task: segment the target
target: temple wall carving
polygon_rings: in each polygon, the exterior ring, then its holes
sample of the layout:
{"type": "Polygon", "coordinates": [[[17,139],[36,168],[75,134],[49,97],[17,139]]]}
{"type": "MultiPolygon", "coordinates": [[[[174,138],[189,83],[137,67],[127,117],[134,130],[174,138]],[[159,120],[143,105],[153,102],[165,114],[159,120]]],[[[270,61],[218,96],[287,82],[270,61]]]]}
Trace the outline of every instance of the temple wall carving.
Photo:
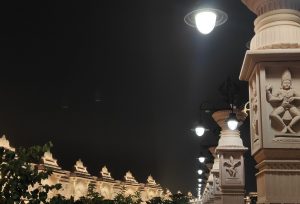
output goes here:
{"type": "MultiPolygon", "coordinates": [[[[95,191],[97,192],[106,199],[113,199],[117,194],[121,193],[126,196],[136,194],[134,193],[139,192],[143,201],[151,200],[154,197],[160,197],[164,199],[170,199],[171,192],[168,189],[165,194],[162,188],[159,183],[158,185],[151,175],[147,179],[146,183],[139,183],[134,177],[130,171],[127,172],[122,181],[120,180],[115,180],[111,175],[106,166],[102,168],[98,177],[90,175],[87,169],[81,160],[78,160],[74,166],[73,171],[64,170],[58,165],[57,161],[50,152],[46,152],[42,158],[41,163],[37,165],[41,171],[47,167],[53,169],[53,174],[46,180],[43,181],[44,184],[48,184],[50,185],[58,183],[62,183],[62,188],[57,191],[53,191],[49,193],[49,197],[59,194],[69,199],[72,195],[75,199],[79,199],[82,196],[86,196],[88,190],[88,186],[92,183],[95,187],[95,191]]],[[[8,140],[3,135],[0,139],[0,146],[14,151],[15,149],[11,147],[8,140]]]]}

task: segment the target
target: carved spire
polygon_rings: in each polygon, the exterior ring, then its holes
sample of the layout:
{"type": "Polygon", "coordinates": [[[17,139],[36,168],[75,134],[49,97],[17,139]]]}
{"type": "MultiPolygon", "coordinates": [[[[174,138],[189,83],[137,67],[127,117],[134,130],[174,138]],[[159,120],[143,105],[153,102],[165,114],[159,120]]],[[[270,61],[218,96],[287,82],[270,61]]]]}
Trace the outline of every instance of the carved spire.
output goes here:
{"type": "Polygon", "coordinates": [[[147,184],[154,185],[156,185],[156,183],[152,176],[150,174],[147,179],[147,184]]]}
{"type": "Polygon", "coordinates": [[[3,135],[0,139],[0,147],[4,147],[6,149],[13,151],[15,151],[15,148],[11,147],[9,141],[10,140],[7,140],[5,135],[3,135]]]}
{"type": "Polygon", "coordinates": [[[124,177],[125,181],[135,183],[137,183],[136,179],[134,177],[130,171],[128,171],[124,177]]]}
{"type": "Polygon", "coordinates": [[[50,151],[46,151],[48,152],[45,152],[43,157],[41,158],[42,162],[42,164],[44,164],[46,166],[58,169],[61,169],[61,166],[60,168],[57,162],[57,159],[54,159],[52,153],[50,151]]]}
{"type": "Polygon", "coordinates": [[[108,170],[106,166],[105,166],[101,169],[100,173],[101,177],[105,179],[113,179],[111,176],[111,174],[108,170]]]}
{"type": "Polygon", "coordinates": [[[87,167],[84,166],[82,161],[81,160],[80,158],[78,161],[77,159],[75,166],[74,164],[74,169],[75,171],[73,172],[83,174],[90,175],[87,170],[87,167]]]}

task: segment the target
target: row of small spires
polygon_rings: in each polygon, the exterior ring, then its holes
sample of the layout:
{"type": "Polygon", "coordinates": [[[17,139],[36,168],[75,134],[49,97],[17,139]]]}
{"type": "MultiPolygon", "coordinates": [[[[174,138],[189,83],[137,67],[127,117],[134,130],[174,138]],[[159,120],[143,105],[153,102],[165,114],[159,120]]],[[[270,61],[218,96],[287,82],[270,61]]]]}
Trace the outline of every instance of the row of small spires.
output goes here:
{"type": "MultiPolygon", "coordinates": [[[[50,167],[57,170],[61,170],[62,168],[58,165],[57,160],[58,159],[54,159],[52,154],[49,150],[47,153],[46,151],[42,158],[42,165],[47,166],[45,167],[50,167]]],[[[75,164],[74,167],[74,173],[82,174],[86,176],[91,176],[87,170],[87,166],[86,168],[80,158],[75,164]]],[[[14,147],[10,146],[9,140],[7,140],[5,135],[3,135],[0,139],[0,147],[11,150],[11,151],[15,151],[14,147]]],[[[100,173],[103,179],[114,180],[111,175],[106,166],[105,166],[101,169],[100,173]]],[[[125,182],[136,183],[138,183],[130,171],[129,171],[124,175],[125,182]]],[[[153,185],[160,186],[155,181],[151,175],[149,175],[147,179],[148,184],[153,185]]],[[[166,189],[166,195],[172,195],[172,194],[169,189],[166,189]]],[[[188,191],[188,197],[193,197],[192,193],[188,191]]],[[[182,194],[181,191],[177,191],[177,194],[182,194]]]]}
{"type": "MultiPolygon", "coordinates": [[[[42,158],[42,165],[53,168],[54,169],[61,170],[61,168],[58,164],[56,159],[54,159],[52,154],[49,150],[47,153],[46,151],[44,155],[42,158]]],[[[74,173],[82,174],[87,176],[91,176],[89,172],[87,171],[87,167],[85,167],[83,163],[81,159],[77,160],[74,166],[74,173]]],[[[5,135],[3,135],[0,139],[0,147],[3,147],[12,151],[15,151],[15,148],[11,147],[9,141],[10,140],[7,140],[5,135]]],[[[101,169],[100,174],[104,180],[105,179],[113,180],[111,174],[108,170],[106,166],[105,166],[101,169]]],[[[130,171],[129,171],[125,174],[124,178],[126,182],[137,183],[138,183],[130,171]]],[[[158,185],[155,181],[151,175],[149,175],[147,179],[148,184],[153,185],[158,185]]]]}

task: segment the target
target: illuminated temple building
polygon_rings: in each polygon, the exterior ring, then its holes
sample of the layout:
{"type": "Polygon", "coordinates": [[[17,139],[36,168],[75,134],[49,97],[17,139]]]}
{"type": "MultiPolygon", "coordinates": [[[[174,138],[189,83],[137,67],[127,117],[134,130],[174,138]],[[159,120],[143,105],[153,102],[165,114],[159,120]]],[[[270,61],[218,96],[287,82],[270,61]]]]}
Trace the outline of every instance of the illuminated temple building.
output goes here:
{"type": "MultiPolygon", "coordinates": [[[[73,196],[75,200],[87,195],[89,183],[95,185],[95,192],[97,192],[106,199],[113,199],[116,195],[121,193],[126,196],[136,194],[134,193],[139,192],[142,200],[145,201],[149,200],[154,197],[160,197],[164,199],[170,199],[171,193],[168,189],[165,194],[161,186],[155,182],[151,175],[148,178],[146,183],[138,183],[130,171],[126,173],[122,181],[113,179],[111,175],[106,166],[103,167],[100,172],[99,177],[93,176],[89,173],[81,160],[79,160],[75,163],[73,171],[64,170],[58,165],[57,161],[50,152],[46,152],[42,158],[41,162],[38,165],[39,169],[42,170],[46,167],[53,169],[53,173],[47,180],[43,180],[44,184],[48,184],[51,185],[59,183],[63,186],[61,189],[57,191],[55,190],[50,192],[49,197],[59,194],[67,198],[73,196]]],[[[0,147],[3,147],[12,151],[16,150],[12,147],[11,147],[8,141],[4,135],[0,140],[0,147]]]]}

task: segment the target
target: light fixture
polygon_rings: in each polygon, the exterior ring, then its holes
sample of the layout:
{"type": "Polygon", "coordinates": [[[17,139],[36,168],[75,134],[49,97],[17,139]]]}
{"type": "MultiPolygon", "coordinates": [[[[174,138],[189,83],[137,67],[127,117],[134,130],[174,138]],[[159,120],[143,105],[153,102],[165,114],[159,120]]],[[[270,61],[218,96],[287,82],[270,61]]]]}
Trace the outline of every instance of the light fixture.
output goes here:
{"type": "Polygon", "coordinates": [[[195,131],[196,135],[200,137],[204,135],[205,131],[205,130],[204,126],[200,125],[198,125],[195,129],[195,131]]]}
{"type": "Polygon", "coordinates": [[[236,130],[238,125],[238,121],[235,114],[232,112],[229,114],[229,116],[227,120],[227,124],[230,130],[236,130]]]}
{"type": "Polygon", "coordinates": [[[200,163],[204,163],[205,159],[205,157],[203,156],[201,156],[198,158],[200,163]]]}
{"type": "Polygon", "coordinates": [[[198,182],[202,182],[202,179],[198,179],[198,182]]]}
{"type": "Polygon", "coordinates": [[[248,116],[248,112],[250,112],[250,103],[251,102],[247,101],[244,106],[242,111],[246,116],[247,117],[248,116]]]}
{"type": "Polygon", "coordinates": [[[199,171],[198,169],[198,173],[200,176],[203,172],[204,171],[200,169],[199,171]]]}
{"type": "Polygon", "coordinates": [[[227,21],[228,17],[228,15],[224,12],[220,10],[216,9],[208,8],[204,8],[202,9],[198,9],[191,12],[187,14],[184,18],[185,23],[190,26],[195,27],[203,34],[209,34],[215,27],[223,24],[227,21]]]}
{"type": "Polygon", "coordinates": [[[200,184],[198,184],[198,186],[200,189],[202,185],[200,184]]]}

